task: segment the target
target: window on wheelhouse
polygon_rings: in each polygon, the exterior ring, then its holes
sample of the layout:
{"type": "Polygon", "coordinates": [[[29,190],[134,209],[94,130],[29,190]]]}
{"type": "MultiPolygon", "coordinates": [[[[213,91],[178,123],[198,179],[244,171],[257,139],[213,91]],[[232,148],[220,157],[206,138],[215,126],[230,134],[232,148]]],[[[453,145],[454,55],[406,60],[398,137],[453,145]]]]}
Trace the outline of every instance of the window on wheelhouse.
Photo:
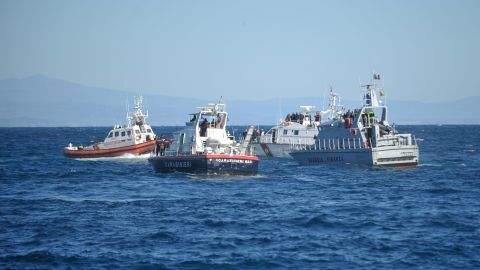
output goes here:
{"type": "Polygon", "coordinates": [[[294,130],[294,135],[299,135],[299,130],[294,130]]]}
{"type": "Polygon", "coordinates": [[[127,136],[131,136],[131,131],[129,129],[127,132],[127,136]]]}
{"type": "Polygon", "coordinates": [[[113,137],[113,132],[110,132],[108,136],[109,138],[113,137]]]}
{"type": "Polygon", "coordinates": [[[119,131],[115,132],[115,137],[118,137],[119,136],[119,132],[117,132],[119,131]]]}
{"type": "Polygon", "coordinates": [[[288,130],[285,129],[283,132],[283,135],[287,135],[288,134],[288,130]]]}
{"type": "Polygon", "coordinates": [[[126,133],[125,131],[122,131],[121,134],[122,137],[125,137],[126,133]]]}
{"type": "Polygon", "coordinates": [[[147,129],[147,133],[152,133],[152,130],[151,129],[147,129]]]}

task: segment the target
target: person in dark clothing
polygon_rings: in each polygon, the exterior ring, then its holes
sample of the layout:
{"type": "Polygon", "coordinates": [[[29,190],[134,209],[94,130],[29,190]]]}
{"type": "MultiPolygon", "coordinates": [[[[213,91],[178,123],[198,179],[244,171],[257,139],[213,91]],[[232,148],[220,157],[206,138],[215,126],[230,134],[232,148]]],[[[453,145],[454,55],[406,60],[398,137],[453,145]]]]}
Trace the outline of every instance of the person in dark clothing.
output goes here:
{"type": "Polygon", "coordinates": [[[156,142],[156,147],[155,152],[157,157],[160,153],[161,149],[160,148],[161,142],[162,141],[158,140],[156,142]]]}
{"type": "Polygon", "coordinates": [[[163,156],[165,155],[165,146],[166,146],[164,141],[162,141],[160,145],[160,155],[163,156]]]}
{"type": "Polygon", "coordinates": [[[345,118],[351,118],[352,114],[350,110],[349,109],[346,113],[345,118]]]}
{"type": "Polygon", "coordinates": [[[364,111],[361,115],[361,117],[362,125],[365,126],[366,125],[367,117],[364,111]]]}
{"type": "Polygon", "coordinates": [[[164,156],[165,154],[165,150],[167,146],[167,141],[163,140],[158,140],[156,143],[156,156],[161,155],[159,156],[164,156]]]}
{"type": "Polygon", "coordinates": [[[209,124],[208,120],[204,118],[200,125],[200,135],[201,137],[205,137],[206,135],[207,127],[209,124]]]}

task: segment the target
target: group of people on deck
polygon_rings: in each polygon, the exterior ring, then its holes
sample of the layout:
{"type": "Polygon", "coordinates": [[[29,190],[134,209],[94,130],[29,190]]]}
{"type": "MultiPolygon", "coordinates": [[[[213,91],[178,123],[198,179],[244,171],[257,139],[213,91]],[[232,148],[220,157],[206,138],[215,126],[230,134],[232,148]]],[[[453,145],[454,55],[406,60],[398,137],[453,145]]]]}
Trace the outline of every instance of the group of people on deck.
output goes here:
{"type": "MultiPolygon", "coordinates": [[[[310,114],[306,113],[306,114],[295,112],[297,113],[287,114],[287,115],[285,119],[286,122],[296,122],[302,124],[304,123],[304,121],[308,122],[310,125],[310,120],[312,119],[310,114]]],[[[321,120],[321,116],[319,112],[316,112],[314,116],[314,121],[316,122],[320,122],[321,120]]]]}
{"type": "MultiPolygon", "coordinates": [[[[375,117],[375,113],[372,111],[367,112],[363,111],[361,114],[360,118],[362,125],[367,127],[372,125],[376,123],[377,119],[375,117]]],[[[353,124],[353,120],[357,117],[360,112],[360,109],[356,109],[353,111],[349,110],[342,115],[342,119],[343,118],[345,122],[345,126],[348,128],[353,124]]]]}
{"type": "Polygon", "coordinates": [[[295,112],[297,113],[287,114],[285,121],[290,122],[297,122],[301,124],[303,124],[303,121],[307,119],[310,119],[310,117],[307,113],[307,115],[305,115],[301,113],[295,112]]]}

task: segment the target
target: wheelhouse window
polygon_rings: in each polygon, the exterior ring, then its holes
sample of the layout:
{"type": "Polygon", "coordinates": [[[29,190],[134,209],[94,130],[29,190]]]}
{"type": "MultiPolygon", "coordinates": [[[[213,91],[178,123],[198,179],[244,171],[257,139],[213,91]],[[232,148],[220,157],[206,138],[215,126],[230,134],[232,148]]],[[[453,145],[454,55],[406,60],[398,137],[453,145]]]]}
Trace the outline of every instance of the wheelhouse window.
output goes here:
{"type": "Polygon", "coordinates": [[[299,130],[294,130],[294,135],[299,135],[299,130]]]}
{"type": "Polygon", "coordinates": [[[119,136],[119,132],[117,132],[119,131],[115,132],[115,137],[118,137],[119,136]]]}
{"type": "Polygon", "coordinates": [[[283,135],[287,135],[288,134],[288,130],[284,129],[286,130],[283,130],[283,135]]]}
{"type": "Polygon", "coordinates": [[[110,132],[108,136],[109,138],[113,137],[113,132],[110,132]]]}
{"type": "Polygon", "coordinates": [[[151,129],[147,129],[147,133],[152,133],[152,130],[151,129]]]}
{"type": "Polygon", "coordinates": [[[129,129],[127,132],[127,136],[131,136],[131,131],[129,129]]]}
{"type": "Polygon", "coordinates": [[[136,129],[134,130],[135,134],[139,134],[140,132],[140,131],[136,129]]]}
{"type": "Polygon", "coordinates": [[[126,132],[124,131],[123,132],[122,130],[121,135],[123,138],[126,134],[126,132]]]}

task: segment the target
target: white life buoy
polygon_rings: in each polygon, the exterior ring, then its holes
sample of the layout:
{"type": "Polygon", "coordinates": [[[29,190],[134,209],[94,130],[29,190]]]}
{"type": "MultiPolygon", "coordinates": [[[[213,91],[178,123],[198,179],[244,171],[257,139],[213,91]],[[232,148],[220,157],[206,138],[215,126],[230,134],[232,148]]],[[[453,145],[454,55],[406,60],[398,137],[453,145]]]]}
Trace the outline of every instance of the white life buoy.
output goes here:
{"type": "Polygon", "coordinates": [[[141,139],[141,135],[137,135],[136,138],[137,141],[140,141],[141,139]]]}

